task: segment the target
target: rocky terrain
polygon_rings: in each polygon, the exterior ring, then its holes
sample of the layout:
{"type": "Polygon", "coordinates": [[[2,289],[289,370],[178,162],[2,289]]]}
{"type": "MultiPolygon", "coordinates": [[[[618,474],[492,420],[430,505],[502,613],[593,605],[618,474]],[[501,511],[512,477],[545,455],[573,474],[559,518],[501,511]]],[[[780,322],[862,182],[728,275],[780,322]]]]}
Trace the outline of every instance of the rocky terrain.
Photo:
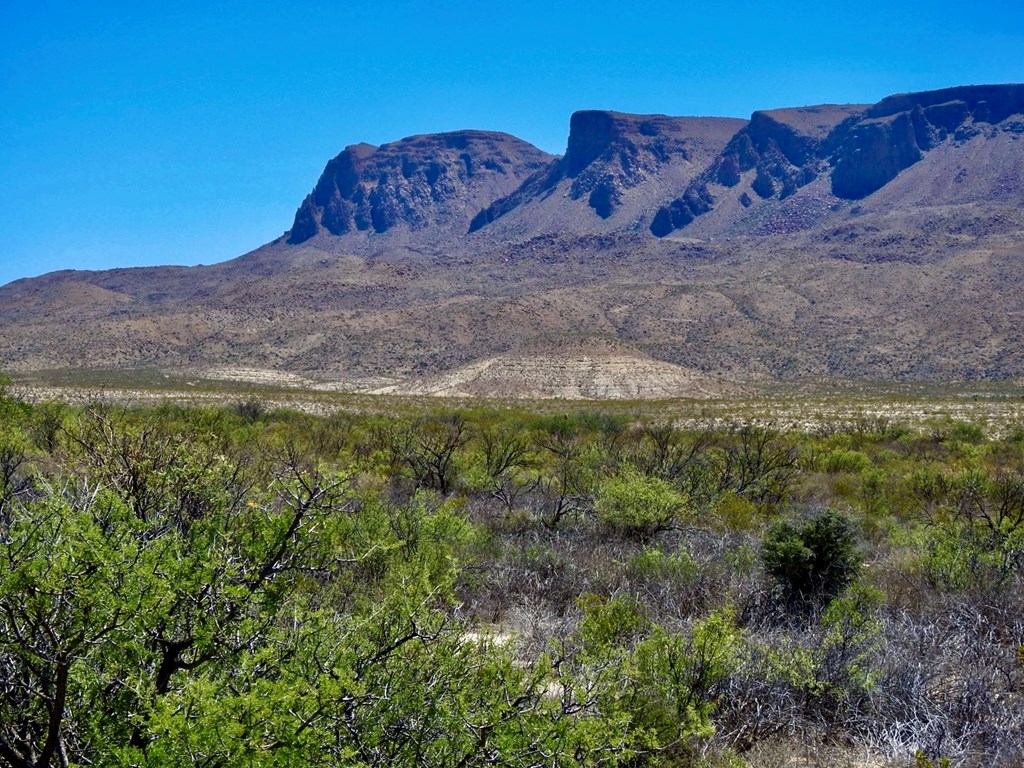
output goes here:
{"type": "Polygon", "coordinates": [[[467,397],[591,399],[665,399],[684,394],[690,397],[704,397],[738,393],[740,389],[712,375],[650,358],[628,347],[589,339],[577,339],[535,350],[520,350],[475,361],[439,375],[405,381],[374,390],[380,394],[436,395],[450,397],[467,397]]]}
{"type": "MultiPolygon", "coordinates": [[[[961,164],[952,178],[963,183],[978,160],[967,155],[982,153],[1014,170],[1020,166],[1020,148],[999,141],[1001,135],[1019,136],[1023,126],[1024,90],[1018,86],[958,88],[889,97],[872,106],[826,106],[755,112],[746,128],[737,133],[715,163],[690,184],[683,194],[659,210],[651,223],[651,232],[659,237],[689,226],[696,218],[721,208],[726,212],[712,224],[695,228],[707,236],[711,231],[762,234],[751,222],[782,208],[786,198],[797,197],[791,208],[807,207],[809,201],[825,192],[829,210],[820,209],[800,223],[801,228],[815,224],[830,213],[844,212],[843,202],[865,199],[887,186],[905,171],[903,183],[930,185],[947,177],[931,164],[912,168],[936,150],[971,148],[957,154],[961,164]],[[796,196],[806,186],[814,192],[796,196]]],[[[968,202],[965,190],[957,190],[944,200],[932,195],[921,205],[968,202]]],[[[990,177],[982,179],[983,194],[998,200],[1000,190],[990,177]]],[[[899,207],[910,208],[906,200],[899,207]]]]}
{"type": "Polygon", "coordinates": [[[297,246],[322,232],[334,236],[354,235],[348,240],[365,241],[374,236],[389,234],[380,245],[396,246],[402,233],[417,241],[437,242],[465,233],[471,217],[494,200],[510,193],[537,169],[546,168],[554,158],[529,144],[507,134],[468,130],[442,134],[415,136],[378,147],[367,144],[351,145],[329,162],[313,190],[300,205],[286,242],[297,246]]]}
{"type": "Polygon", "coordinates": [[[607,232],[638,227],[651,217],[655,209],[707,168],[734,134],[744,125],[744,121],[727,118],[678,118],[659,115],[631,115],[601,111],[581,111],[572,116],[566,153],[527,179],[521,187],[482,210],[471,222],[470,232],[485,231],[489,236],[507,239],[544,233],[579,232],[607,232]]]}
{"type": "Polygon", "coordinates": [[[326,388],[444,394],[655,398],[725,394],[750,381],[832,379],[951,381],[1024,378],[1024,86],[975,86],[888,97],[874,105],[825,105],[755,112],[750,119],[651,117],[589,110],[572,115],[566,155],[555,158],[509,135],[474,131],[414,137],[379,146],[351,145],[329,163],[285,236],[249,254],[219,265],[54,273],[0,287],[0,368],[16,372],[77,368],[151,368],[203,375],[213,369],[247,371],[253,377],[294,377],[326,388]]]}

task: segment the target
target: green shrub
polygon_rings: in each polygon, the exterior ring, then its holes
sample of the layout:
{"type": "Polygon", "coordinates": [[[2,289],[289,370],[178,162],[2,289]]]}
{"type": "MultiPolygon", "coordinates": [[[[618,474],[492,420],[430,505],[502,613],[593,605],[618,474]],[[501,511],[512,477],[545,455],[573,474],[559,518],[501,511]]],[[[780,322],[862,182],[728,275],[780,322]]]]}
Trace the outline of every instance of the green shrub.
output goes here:
{"type": "Polygon", "coordinates": [[[612,477],[600,485],[595,505],[599,520],[606,527],[618,533],[643,539],[669,527],[687,508],[687,498],[669,482],[644,475],[634,469],[630,468],[612,477]]]}
{"type": "Polygon", "coordinates": [[[930,758],[922,751],[918,750],[915,754],[915,768],[948,768],[952,765],[951,761],[948,757],[940,756],[934,760],[930,758]]]}
{"type": "Polygon", "coordinates": [[[735,531],[745,531],[754,529],[758,523],[758,509],[756,504],[750,500],[731,491],[728,491],[722,495],[717,504],[717,516],[727,529],[735,531]]]}
{"type": "Polygon", "coordinates": [[[1024,552],[1024,529],[1004,533],[962,521],[952,521],[928,527],[920,559],[921,568],[928,583],[937,588],[952,591],[990,590],[1000,588],[1022,566],[1020,552],[1024,552]]]}
{"type": "Polygon", "coordinates": [[[22,432],[15,427],[6,428],[0,425],[0,500],[7,498],[15,489],[19,472],[29,455],[31,450],[29,442],[22,432]]]}
{"type": "Polygon", "coordinates": [[[637,580],[663,583],[686,584],[693,580],[697,574],[697,566],[692,557],[685,550],[674,553],[668,553],[660,549],[650,548],[629,557],[626,564],[628,573],[637,580]]]}
{"type": "Polygon", "coordinates": [[[642,605],[634,598],[620,596],[611,598],[587,592],[577,599],[577,603],[583,614],[579,627],[579,633],[584,646],[592,652],[612,646],[622,646],[629,645],[647,632],[650,627],[650,622],[643,613],[642,605]]]}
{"type": "Polygon", "coordinates": [[[765,536],[762,547],[762,562],[767,573],[777,580],[789,599],[794,602],[816,601],[837,596],[855,579],[862,561],[862,556],[856,545],[856,533],[853,525],[847,517],[831,510],[827,510],[799,525],[787,521],[773,526],[765,536]]]}
{"type": "Polygon", "coordinates": [[[862,472],[859,493],[859,499],[864,512],[869,516],[875,518],[884,514],[887,510],[888,499],[887,494],[887,474],[877,468],[862,472]]]}
{"type": "Polygon", "coordinates": [[[834,474],[843,472],[858,473],[870,466],[870,460],[866,454],[856,450],[847,450],[838,448],[830,451],[822,457],[822,468],[826,473],[834,474]]]}
{"type": "Polygon", "coordinates": [[[979,444],[985,440],[985,434],[982,428],[975,424],[967,422],[957,422],[952,427],[949,433],[949,439],[957,442],[973,444],[979,444]]]}

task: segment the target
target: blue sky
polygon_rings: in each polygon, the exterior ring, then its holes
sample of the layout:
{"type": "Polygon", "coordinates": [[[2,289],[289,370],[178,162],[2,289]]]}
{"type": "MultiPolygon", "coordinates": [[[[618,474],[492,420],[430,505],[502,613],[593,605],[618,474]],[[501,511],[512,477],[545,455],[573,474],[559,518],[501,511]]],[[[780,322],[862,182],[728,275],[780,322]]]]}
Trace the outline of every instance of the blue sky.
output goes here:
{"type": "Polygon", "coordinates": [[[0,12],[0,283],[61,268],[92,269],[160,263],[211,263],[239,255],[281,234],[327,160],[351,142],[381,143],[417,133],[468,128],[505,130],[554,153],[564,149],[570,113],[578,109],[607,108],[633,112],[746,116],[755,109],[826,102],[873,102],[890,93],[975,83],[1024,81],[1024,3],[1014,0],[970,4],[947,2],[685,2],[414,2],[337,3],[319,2],[48,2],[6,2],[0,12]]]}

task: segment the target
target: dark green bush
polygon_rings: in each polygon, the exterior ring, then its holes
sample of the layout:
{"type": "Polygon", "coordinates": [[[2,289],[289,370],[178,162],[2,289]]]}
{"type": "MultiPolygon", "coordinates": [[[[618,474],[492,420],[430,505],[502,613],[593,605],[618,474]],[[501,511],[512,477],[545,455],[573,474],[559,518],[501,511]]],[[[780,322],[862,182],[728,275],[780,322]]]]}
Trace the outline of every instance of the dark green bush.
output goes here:
{"type": "Polygon", "coordinates": [[[787,521],[774,525],[765,536],[762,547],[762,562],[767,573],[777,580],[791,602],[815,602],[837,596],[855,579],[861,565],[862,556],[856,545],[856,532],[852,523],[847,517],[831,510],[827,510],[800,524],[787,521]]]}

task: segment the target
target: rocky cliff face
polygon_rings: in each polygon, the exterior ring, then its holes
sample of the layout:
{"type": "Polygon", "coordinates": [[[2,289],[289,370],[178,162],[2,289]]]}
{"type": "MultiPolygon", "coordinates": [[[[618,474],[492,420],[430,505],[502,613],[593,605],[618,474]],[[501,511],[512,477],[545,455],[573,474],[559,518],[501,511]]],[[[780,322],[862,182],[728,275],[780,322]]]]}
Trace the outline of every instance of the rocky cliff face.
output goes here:
{"type": "Polygon", "coordinates": [[[972,86],[888,97],[866,111],[862,120],[844,127],[834,138],[835,150],[833,158],[832,189],[837,196],[848,199],[860,199],[878,190],[907,168],[919,161],[926,153],[946,141],[963,142],[983,132],[986,128],[1002,123],[1014,116],[1024,114],[1024,85],[972,86]]]}
{"type": "Polygon", "coordinates": [[[595,111],[576,112],[571,118],[569,140],[564,161],[565,175],[573,181],[569,191],[573,200],[586,197],[588,206],[600,217],[608,218],[620,204],[623,191],[640,185],[674,159],[690,162],[692,157],[689,146],[695,139],[688,134],[685,121],[659,115],[641,116],[595,111]]]}
{"type": "Polygon", "coordinates": [[[451,238],[478,231],[518,210],[520,235],[537,231],[528,220],[539,219],[555,231],[579,223],[583,232],[644,222],[659,237],[683,228],[732,199],[732,217],[756,214],[762,203],[785,200],[815,180],[824,178],[832,195],[843,200],[861,199],[877,191],[940,144],[965,141],[1024,112],[1024,85],[962,87],[889,97],[872,106],[829,105],[755,112],[748,122],[717,118],[682,118],[588,110],[572,115],[565,157],[554,157],[506,134],[469,131],[413,137],[379,147],[363,144],[349,147],[329,163],[313,191],[300,206],[287,241],[297,245],[322,232],[338,235],[385,233],[397,229],[451,238]]]}
{"type": "Polygon", "coordinates": [[[658,210],[650,226],[652,233],[660,237],[690,224],[695,218],[713,210],[717,201],[715,188],[736,189],[736,194],[746,208],[753,202],[750,192],[762,199],[783,199],[817,178],[828,169],[826,158],[830,148],[830,134],[836,126],[859,114],[864,107],[841,105],[822,105],[802,108],[754,112],[748,124],[733,137],[713,164],[678,197],[658,210]]]}
{"type": "Polygon", "coordinates": [[[726,118],[679,118],[660,115],[633,115],[607,111],[589,110],[574,113],[571,118],[569,138],[565,156],[533,176],[519,189],[480,212],[473,220],[469,231],[476,231],[519,207],[551,194],[558,185],[567,186],[563,193],[572,201],[583,200],[597,217],[608,219],[622,207],[626,193],[657,178],[670,166],[680,169],[690,178],[702,170],[743,122],[726,118]]]}
{"type": "MultiPolygon", "coordinates": [[[[979,122],[998,124],[1011,116],[1024,113],[1024,84],[960,86],[932,91],[892,95],[885,98],[868,109],[865,118],[883,117],[920,108],[929,111],[929,117],[950,112],[950,104],[958,102],[962,105],[952,109],[953,113],[964,115],[964,110],[979,122]]],[[[953,127],[953,123],[946,123],[947,128],[953,127]]]]}
{"type": "Polygon", "coordinates": [[[412,137],[377,147],[366,144],[350,146],[328,163],[311,194],[300,204],[287,242],[298,245],[323,231],[336,235],[364,232],[381,234],[400,226],[415,230],[430,227],[464,232],[472,214],[518,187],[531,174],[551,161],[551,156],[525,142],[506,134],[478,131],[463,131],[412,137]]]}
{"type": "Polygon", "coordinates": [[[745,209],[760,200],[783,200],[817,179],[827,177],[834,197],[856,201],[876,192],[943,143],[961,144],[997,125],[1009,125],[1024,112],[1024,85],[995,86],[970,86],[891,96],[871,106],[825,106],[755,112],[746,128],[736,134],[713,164],[679,195],[655,214],[649,229],[659,237],[690,225],[696,218],[712,211],[729,195],[734,193],[745,209]]]}
{"type": "Polygon", "coordinates": [[[879,189],[895,177],[898,173],[921,159],[923,151],[917,139],[917,133],[924,133],[920,112],[903,112],[891,116],[864,121],[852,128],[848,137],[838,148],[835,169],[832,176],[832,191],[839,197],[850,199],[859,199],[879,189]]]}

